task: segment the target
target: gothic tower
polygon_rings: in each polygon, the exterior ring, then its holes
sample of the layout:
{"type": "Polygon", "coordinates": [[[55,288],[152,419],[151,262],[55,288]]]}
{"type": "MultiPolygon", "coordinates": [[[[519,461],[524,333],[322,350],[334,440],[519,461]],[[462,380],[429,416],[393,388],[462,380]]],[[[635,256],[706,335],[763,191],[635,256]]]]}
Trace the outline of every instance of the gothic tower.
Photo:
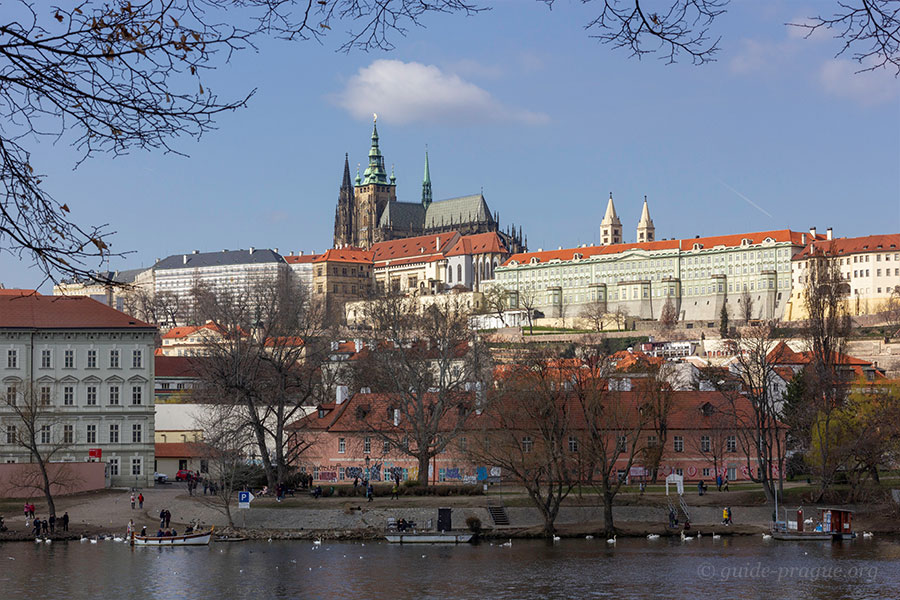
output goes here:
{"type": "Polygon", "coordinates": [[[645,195],[641,217],[637,229],[637,242],[646,242],[655,241],[655,228],[649,214],[647,199],[645,195]]]}
{"type": "Polygon", "coordinates": [[[367,249],[371,247],[373,243],[380,240],[377,230],[382,213],[388,204],[396,201],[396,191],[395,178],[392,174],[389,180],[384,165],[384,160],[379,147],[379,139],[377,129],[377,116],[375,116],[369,154],[369,162],[361,179],[358,174],[355,187],[356,209],[353,222],[355,230],[354,245],[367,249]]]}
{"type": "Polygon", "coordinates": [[[351,181],[348,156],[349,155],[345,154],[345,162],[342,182],[335,214],[334,233],[334,247],[338,247],[342,246],[355,244],[353,219],[355,210],[354,193],[353,186],[351,181]]]}
{"type": "Polygon", "coordinates": [[[425,158],[425,166],[424,177],[422,187],[422,196],[421,201],[426,210],[433,200],[432,193],[432,188],[430,174],[428,154],[426,149],[425,158]]]}
{"type": "Polygon", "coordinates": [[[622,243],[622,225],[616,213],[611,192],[605,214],[600,226],[601,232],[601,245],[609,245],[622,243]]]}

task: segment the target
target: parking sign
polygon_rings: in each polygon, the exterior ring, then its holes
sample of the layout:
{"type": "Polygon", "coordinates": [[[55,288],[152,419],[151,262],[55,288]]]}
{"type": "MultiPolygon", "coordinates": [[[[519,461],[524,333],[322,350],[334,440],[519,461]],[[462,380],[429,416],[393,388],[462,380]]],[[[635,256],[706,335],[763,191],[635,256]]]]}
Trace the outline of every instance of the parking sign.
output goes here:
{"type": "Polygon", "coordinates": [[[248,491],[240,491],[238,494],[238,508],[242,509],[246,509],[250,508],[250,504],[254,498],[253,494],[248,491]]]}

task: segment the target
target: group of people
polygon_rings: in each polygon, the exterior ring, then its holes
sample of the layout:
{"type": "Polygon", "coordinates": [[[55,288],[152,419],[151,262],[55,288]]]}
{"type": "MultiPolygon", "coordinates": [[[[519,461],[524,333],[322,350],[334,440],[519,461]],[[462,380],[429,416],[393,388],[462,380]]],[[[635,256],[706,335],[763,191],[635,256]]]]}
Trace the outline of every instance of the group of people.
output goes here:
{"type": "Polygon", "coordinates": [[[729,491],[729,481],[727,476],[724,477],[719,474],[716,478],[716,482],[718,491],[729,491]]]}
{"type": "Polygon", "coordinates": [[[144,497],[142,493],[140,493],[136,496],[134,492],[132,492],[130,497],[131,509],[135,509],[136,501],[139,505],[139,509],[143,509],[144,497]]]}
{"type": "MultiPolygon", "coordinates": [[[[42,534],[46,535],[55,533],[58,522],[61,531],[67,532],[69,529],[69,517],[66,511],[63,516],[59,519],[54,515],[50,515],[48,519],[44,519],[34,518],[32,526],[33,535],[37,537],[42,534]]],[[[27,516],[26,518],[26,528],[29,523],[27,516]]]]}
{"type": "Polygon", "coordinates": [[[723,520],[723,525],[732,525],[732,512],[730,507],[725,507],[722,512],[723,520]]]}
{"type": "Polygon", "coordinates": [[[170,525],[171,515],[170,511],[167,509],[162,509],[159,514],[160,520],[160,529],[168,529],[170,525]]]}
{"type": "MultiPolygon", "coordinates": [[[[362,479],[362,485],[365,496],[368,502],[372,502],[374,498],[374,488],[371,482],[367,479],[362,479]]],[[[353,486],[355,494],[360,482],[358,477],[354,477],[353,486]]]]}

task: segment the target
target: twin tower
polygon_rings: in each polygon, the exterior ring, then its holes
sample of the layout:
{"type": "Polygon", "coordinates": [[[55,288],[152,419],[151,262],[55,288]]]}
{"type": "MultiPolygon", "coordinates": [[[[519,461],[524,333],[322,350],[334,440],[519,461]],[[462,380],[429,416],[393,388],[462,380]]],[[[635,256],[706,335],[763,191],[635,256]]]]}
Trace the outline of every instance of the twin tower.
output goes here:
{"type": "MultiPolygon", "coordinates": [[[[622,232],[622,224],[616,212],[611,192],[605,214],[600,226],[601,234],[601,245],[610,245],[623,243],[622,232]]],[[[648,203],[645,195],[641,216],[637,229],[637,242],[646,242],[655,241],[655,228],[649,214],[648,203]]]]}

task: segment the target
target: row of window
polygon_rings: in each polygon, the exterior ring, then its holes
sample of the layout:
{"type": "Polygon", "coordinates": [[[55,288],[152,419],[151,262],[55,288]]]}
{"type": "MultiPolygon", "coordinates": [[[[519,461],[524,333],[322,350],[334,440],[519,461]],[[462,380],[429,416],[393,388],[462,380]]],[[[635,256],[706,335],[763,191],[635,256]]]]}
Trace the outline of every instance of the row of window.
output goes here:
{"type": "MultiPolygon", "coordinates": [[[[76,385],[64,385],[62,396],[62,406],[76,406],[76,385]]],[[[52,386],[38,386],[38,403],[43,406],[50,406],[52,402],[52,386]]],[[[89,385],[85,389],[85,406],[98,406],[98,386],[89,385]]],[[[107,388],[106,405],[120,405],[120,386],[112,385],[107,388]]],[[[21,397],[18,387],[14,385],[8,385],[6,389],[5,400],[9,405],[15,405],[20,401],[21,397]]],[[[143,405],[143,386],[131,386],[131,406],[143,405]]]]}
{"type": "MultiPolygon", "coordinates": [[[[700,451],[705,453],[712,452],[712,438],[706,434],[700,437],[700,451]]],[[[522,452],[529,453],[533,450],[534,444],[534,440],[529,436],[524,436],[521,441],[522,452]]],[[[726,436],[725,451],[732,453],[737,451],[737,443],[736,436],[726,436]]],[[[684,452],[684,437],[675,435],[673,438],[673,448],[674,452],[679,453],[684,452]]],[[[577,437],[573,436],[569,436],[568,443],[568,448],[570,452],[578,452],[579,446],[579,441],[577,437]]],[[[627,436],[619,436],[617,442],[618,452],[628,452],[627,436]]],[[[658,445],[658,438],[654,435],[647,436],[647,447],[655,447],[658,445]]]]}
{"type": "MultiPolygon", "coordinates": [[[[42,349],[40,355],[40,369],[53,369],[54,354],[52,349],[42,349]]],[[[74,349],[64,349],[63,354],[63,369],[76,369],[76,354],[74,349]]],[[[20,363],[18,349],[7,349],[7,369],[18,369],[20,363]]],[[[86,363],[85,368],[92,369],[98,368],[98,351],[94,349],[88,349],[86,355],[86,363]]],[[[120,349],[109,349],[108,368],[120,368],[120,349]]],[[[132,350],[131,363],[131,368],[143,368],[143,350],[132,350]]]]}
{"type": "MultiPolygon", "coordinates": [[[[37,444],[48,445],[52,443],[76,444],[75,425],[65,424],[63,425],[44,425],[36,432],[37,444]],[[54,439],[54,428],[58,437],[54,439]]],[[[18,444],[23,435],[27,435],[28,431],[20,431],[16,425],[7,425],[5,435],[6,444],[18,444]]],[[[100,443],[98,436],[98,426],[94,424],[86,424],[83,444],[95,444],[100,443]]],[[[109,425],[106,443],[115,444],[120,443],[120,426],[117,422],[109,425]]],[[[131,430],[131,443],[143,443],[143,423],[134,423],[131,430]]]]}

